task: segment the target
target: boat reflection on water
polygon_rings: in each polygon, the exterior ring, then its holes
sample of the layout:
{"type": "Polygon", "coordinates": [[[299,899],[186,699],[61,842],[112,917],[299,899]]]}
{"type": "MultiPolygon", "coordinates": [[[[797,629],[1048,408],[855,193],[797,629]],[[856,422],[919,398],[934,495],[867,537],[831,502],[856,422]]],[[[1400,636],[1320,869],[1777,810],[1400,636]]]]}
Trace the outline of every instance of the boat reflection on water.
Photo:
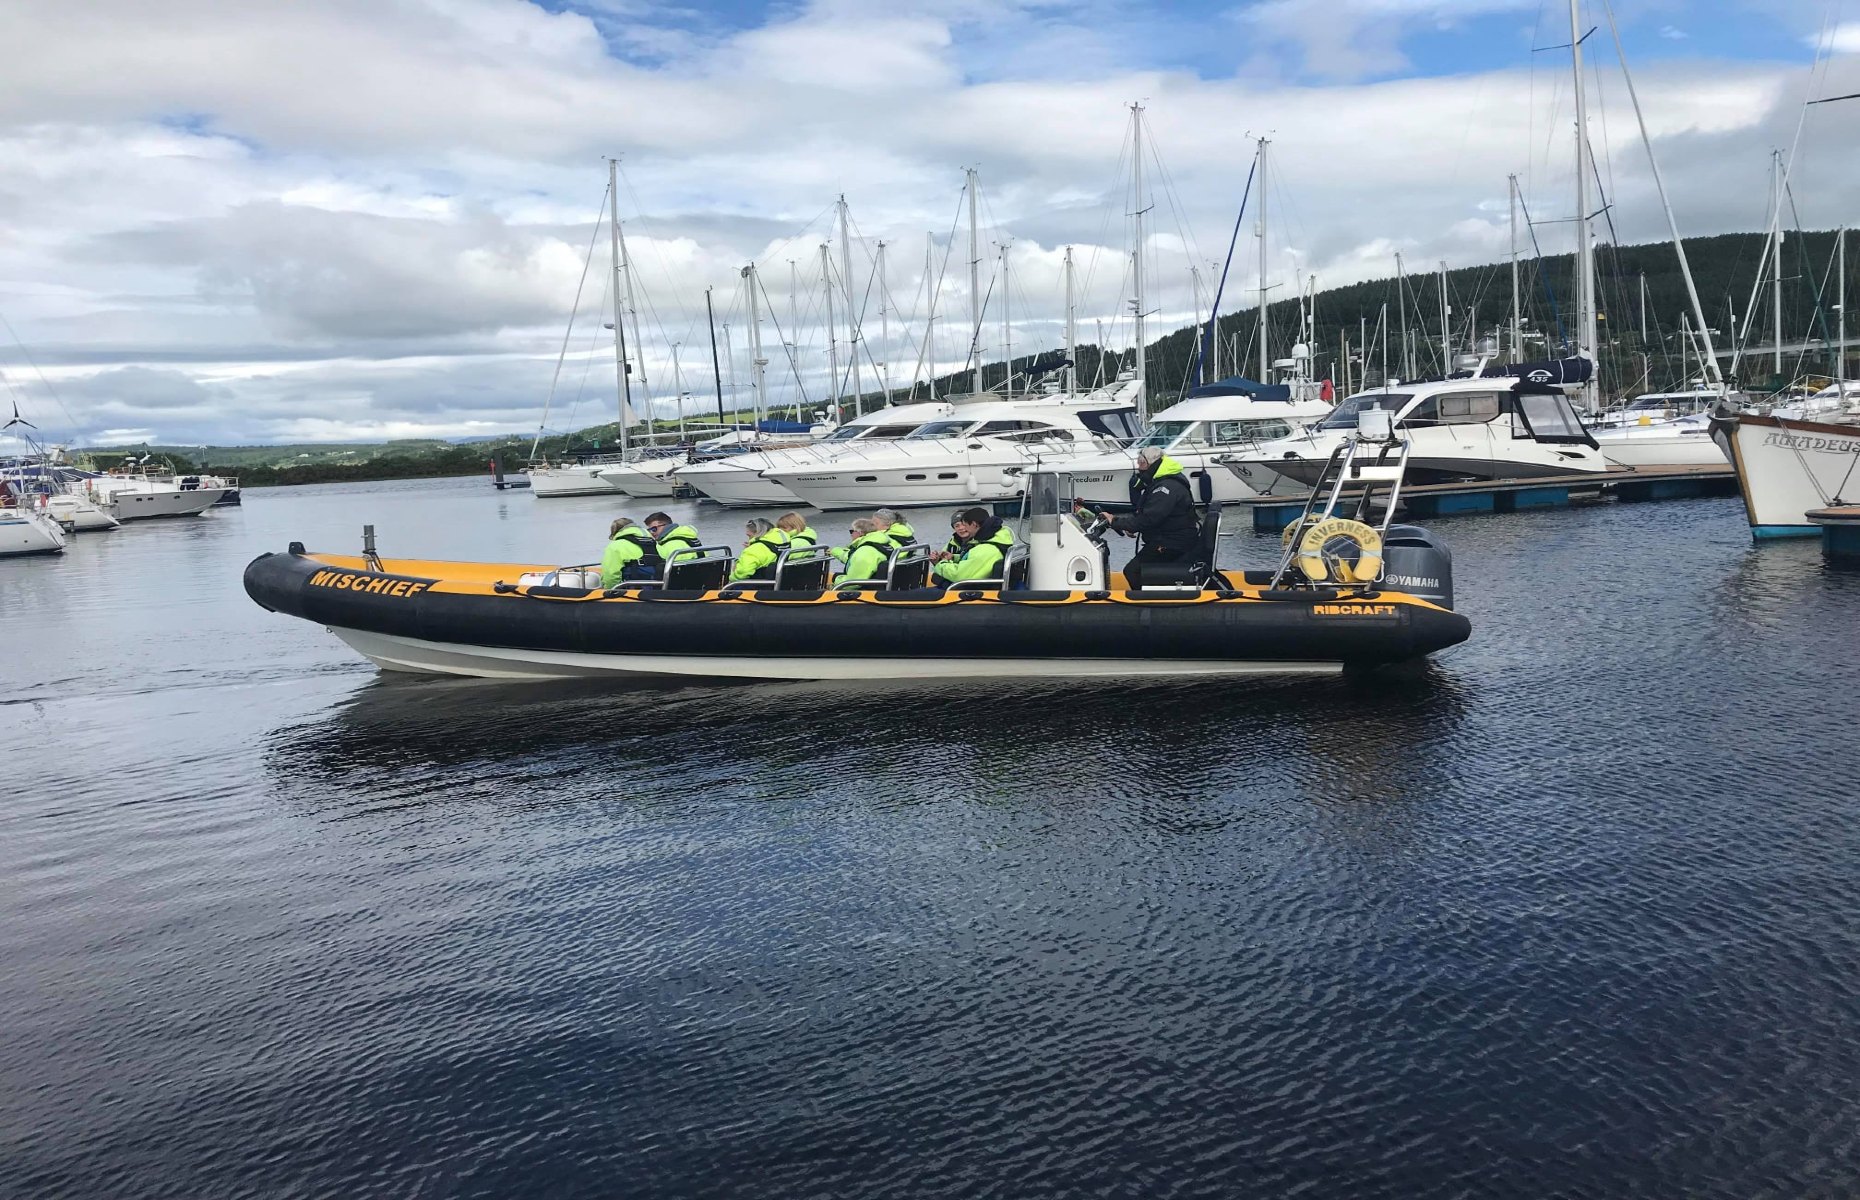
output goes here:
{"type": "Polygon", "coordinates": [[[476,796],[514,805],[555,805],[597,798],[647,805],[703,800],[843,802],[866,808],[1026,800],[1058,809],[1093,798],[1158,801],[1159,820],[1178,820],[1182,801],[1242,795],[1321,797],[1329,801],[1378,800],[1425,793],[1462,721],[1466,704],[1448,668],[1428,662],[1396,671],[1318,680],[1097,684],[1050,681],[899,686],[813,683],[714,687],[619,687],[599,681],[517,684],[384,678],[368,683],[324,718],[276,733],[265,759],[282,792],[364,808],[476,796]]]}

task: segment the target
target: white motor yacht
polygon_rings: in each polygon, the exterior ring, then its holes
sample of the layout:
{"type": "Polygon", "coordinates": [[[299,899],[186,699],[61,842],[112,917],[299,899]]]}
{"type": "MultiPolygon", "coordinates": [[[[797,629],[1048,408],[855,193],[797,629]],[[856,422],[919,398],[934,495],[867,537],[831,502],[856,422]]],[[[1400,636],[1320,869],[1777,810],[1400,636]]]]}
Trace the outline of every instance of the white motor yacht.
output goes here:
{"type": "Polygon", "coordinates": [[[1730,414],[1712,417],[1712,436],[1734,465],[1753,536],[1759,539],[1817,535],[1821,530],[1805,518],[1810,511],[1860,502],[1860,382],[1828,388],[1795,405],[1774,408],[1769,414],[1730,414]]]}
{"type": "Polygon", "coordinates": [[[1414,484],[1548,477],[1603,472],[1610,466],[1562,391],[1551,385],[1526,383],[1512,377],[1492,376],[1399,384],[1349,397],[1310,431],[1262,445],[1252,454],[1232,456],[1224,464],[1245,483],[1264,492],[1278,476],[1309,487],[1333,452],[1357,427],[1360,413],[1373,407],[1394,411],[1396,426],[1411,446],[1407,477],[1414,484]]]}
{"type": "Polygon", "coordinates": [[[686,461],[683,450],[673,447],[652,447],[646,452],[630,457],[625,461],[605,467],[597,473],[599,479],[615,491],[630,497],[672,497],[676,487],[670,473],[686,461]]]}
{"type": "Polygon", "coordinates": [[[675,467],[672,478],[722,505],[736,507],[772,507],[804,504],[796,494],[766,476],[769,471],[821,463],[854,441],[866,447],[903,438],[929,421],[952,416],[956,407],[945,402],[926,402],[891,406],[869,412],[845,422],[817,441],[804,445],[723,456],[675,467]]]}
{"type": "Polygon", "coordinates": [[[28,503],[20,506],[0,507],[0,557],[10,557],[59,553],[65,549],[65,537],[61,526],[37,504],[28,503]]]}
{"type": "MultiPolygon", "coordinates": [[[[1280,440],[1307,429],[1332,411],[1332,403],[1315,397],[1295,400],[1291,389],[1234,379],[1191,390],[1185,398],[1154,416],[1144,437],[1130,447],[1076,459],[1067,467],[1077,499],[1097,509],[1129,507],[1129,485],[1138,449],[1157,446],[1181,464],[1198,503],[1245,499],[1261,492],[1220,465],[1227,456],[1255,453],[1262,443],[1280,440]]],[[[1292,485],[1275,476],[1268,489],[1288,490],[1292,485]]]]}
{"type": "Polygon", "coordinates": [[[715,456],[732,457],[809,445],[827,432],[830,427],[818,424],[808,431],[770,433],[751,429],[738,429],[700,441],[688,448],[681,446],[649,446],[630,453],[623,463],[603,469],[601,478],[622,493],[635,497],[673,497],[694,455],[704,462],[715,456]]]}
{"type": "Polygon", "coordinates": [[[132,472],[116,472],[82,478],[67,485],[67,490],[106,511],[120,522],[147,519],[199,515],[215,505],[230,490],[224,487],[210,487],[177,479],[171,472],[139,469],[132,472]]]}
{"type": "Polygon", "coordinates": [[[762,472],[807,503],[822,509],[942,506],[1012,499],[1025,493],[1027,471],[1036,468],[1066,470],[1068,461],[1125,446],[1139,434],[1137,403],[1142,385],[1132,377],[1087,394],[1039,394],[1010,401],[994,394],[952,398],[953,415],[927,422],[904,438],[864,445],[856,441],[817,462],[783,466],[762,472]]]}

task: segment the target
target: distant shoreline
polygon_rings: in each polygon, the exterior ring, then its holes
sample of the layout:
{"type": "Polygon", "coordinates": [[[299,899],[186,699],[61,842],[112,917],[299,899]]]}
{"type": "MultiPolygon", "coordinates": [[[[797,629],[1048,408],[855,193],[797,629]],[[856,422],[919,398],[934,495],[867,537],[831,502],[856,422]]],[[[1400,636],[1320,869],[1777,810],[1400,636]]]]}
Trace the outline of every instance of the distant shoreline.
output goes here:
{"type": "MultiPolygon", "coordinates": [[[[490,477],[488,472],[458,472],[460,473],[426,474],[366,475],[349,478],[338,478],[271,480],[260,483],[246,483],[244,477],[240,476],[240,490],[272,489],[331,484],[343,484],[373,482],[388,482],[416,480],[465,479],[483,479],[489,487],[490,477]]],[[[507,479],[512,475],[526,475],[524,471],[506,472],[507,479]]],[[[236,471],[228,473],[237,475],[236,471]]]]}

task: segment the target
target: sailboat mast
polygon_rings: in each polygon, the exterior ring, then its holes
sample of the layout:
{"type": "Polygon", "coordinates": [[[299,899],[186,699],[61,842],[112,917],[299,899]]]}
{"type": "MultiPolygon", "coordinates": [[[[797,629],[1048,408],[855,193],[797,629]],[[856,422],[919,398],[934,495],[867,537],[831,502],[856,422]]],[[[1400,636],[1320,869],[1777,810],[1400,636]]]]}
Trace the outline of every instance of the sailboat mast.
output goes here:
{"type": "Polygon", "coordinates": [[[1073,395],[1078,391],[1076,313],[1073,254],[1072,247],[1067,245],[1064,256],[1066,365],[1066,392],[1073,395]]]}
{"type": "Polygon", "coordinates": [[[1453,369],[1450,342],[1450,309],[1448,301],[1447,287],[1448,283],[1446,261],[1440,260],[1440,294],[1441,328],[1442,372],[1443,377],[1451,373],[1453,369]]]}
{"type": "Polygon", "coordinates": [[[719,362],[712,294],[712,289],[707,287],[705,292],[708,325],[713,362],[713,372],[718,410],[719,427],[725,423],[725,415],[721,367],[719,362]]]}
{"type": "Polygon", "coordinates": [[[848,338],[851,373],[851,389],[855,416],[859,415],[862,390],[859,359],[860,325],[858,307],[855,303],[852,288],[853,278],[849,231],[849,209],[843,193],[839,199],[842,285],[846,301],[848,338]]]}
{"type": "Polygon", "coordinates": [[[1570,0],[1569,7],[1576,124],[1576,274],[1578,353],[1587,355],[1594,364],[1590,381],[1582,386],[1583,409],[1595,411],[1599,380],[1599,367],[1594,287],[1593,248],[1591,242],[1589,192],[1590,161],[1586,120],[1586,92],[1582,61],[1582,31],[1580,27],[1580,0],[1570,0]]]}
{"type": "Polygon", "coordinates": [[[752,383],[757,425],[764,419],[767,409],[765,370],[768,361],[763,354],[760,332],[759,285],[755,266],[753,262],[742,271],[748,294],[748,322],[752,359],[752,383]]]}
{"type": "Polygon", "coordinates": [[[1001,244],[1002,324],[1005,398],[1012,400],[1014,394],[1012,369],[1013,362],[1011,334],[1008,243],[1001,244]]]}
{"type": "Polygon", "coordinates": [[[798,264],[796,260],[788,260],[790,268],[790,286],[789,297],[790,323],[784,343],[785,352],[790,366],[790,376],[795,382],[795,420],[801,422],[803,395],[799,383],[798,343],[799,315],[798,301],[799,281],[798,264]]]}
{"type": "Polygon", "coordinates": [[[822,280],[825,302],[825,322],[828,334],[829,364],[830,374],[828,394],[835,423],[841,418],[840,385],[837,338],[835,332],[829,246],[823,242],[819,247],[822,280]]]}
{"type": "Polygon", "coordinates": [[[890,389],[888,363],[889,331],[885,258],[886,243],[882,240],[877,242],[876,253],[876,268],[879,310],[881,326],[881,353],[887,353],[887,360],[877,362],[875,368],[879,376],[879,384],[882,394],[879,407],[890,404],[890,389]]]}
{"type": "MultiPolygon", "coordinates": [[[[1631,73],[1628,69],[1611,3],[1606,3],[1611,31],[1623,68],[1624,78],[1644,146],[1647,150],[1651,172],[1666,215],[1672,240],[1702,344],[1703,373],[1710,386],[1723,389],[1724,381],[1712,342],[1711,329],[1700,300],[1677,224],[1652,145],[1631,73]]],[[[1732,313],[1731,336],[1734,365],[1736,358],[1736,340],[1735,317],[1732,313]]],[[[1645,322],[1643,317],[1643,347],[1645,343],[1645,322]]]]}
{"type": "MultiPolygon", "coordinates": [[[[925,289],[928,297],[923,356],[927,364],[925,369],[928,379],[928,394],[931,401],[935,401],[935,377],[936,373],[935,340],[936,305],[940,289],[934,266],[934,233],[926,232],[925,289]]],[[[912,382],[913,399],[916,380],[914,375],[912,382]]]]}
{"type": "Polygon", "coordinates": [[[1410,350],[1409,328],[1407,324],[1405,273],[1401,252],[1397,251],[1395,255],[1398,281],[1398,303],[1400,328],[1400,345],[1403,379],[1412,380],[1415,374],[1412,356],[1410,350]]]}
{"type": "Polygon", "coordinates": [[[674,342],[671,347],[673,360],[675,396],[677,409],[677,419],[680,441],[684,440],[686,436],[685,392],[680,355],[681,343],[674,342]]]}
{"type": "Polygon", "coordinates": [[[980,293],[977,200],[977,171],[969,167],[966,171],[967,181],[969,220],[969,248],[971,315],[971,343],[969,351],[973,367],[972,392],[979,394],[982,390],[982,366],[979,344],[982,316],[982,298],[980,293]]]}
{"type": "Polygon", "coordinates": [[[1837,395],[1845,402],[1846,323],[1845,288],[1847,264],[1845,250],[1847,228],[1844,224],[1839,230],[1837,236],[1837,328],[1835,374],[1837,395]]]}
{"type": "Polygon", "coordinates": [[[1516,174],[1508,176],[1509,183],[1511,286],[1511,316],[1510,339],[1511,361],[1515,363],[1522,361],[1521,333],[1521,300],[1517,214],[1518,182],[1516,174]]]}
{"type": "Polygon", "coordinates": [[[623,315],[621,311],[621,262],[617,192],[617,159],[610,159],[609,199],[611,204],[610,217],[610,251],[613,276],[614,318],[613,326],[615,346],[621,452],[626,452],[630,414],[630,385],[623,315]]]}
{"type": "Polygon", "coordinates": [[[1774,212],[1772,264],[1774,373],[1780,380],[1783,370],[1782,337],[1782,254],[1784,239],[1783,221],[1782,217],[1784,197],[1783,168],[1781,151],[1774,151],[1774,212]]]}
{"type": "Polygon", "coordinates": [[[1142,104],[1132,102],[1134,218],[1132,256],[1134,295],[1134,327],[1136,347],[1136,375],[1140,399],[1139,416],[1146,420],[1151,409],[1147,385],[1147,359],[1145,341],[1144,247],[1144,219],[1147,208],[1144,196],[1143,181],[1142,104]]]}
{"type": "Polygon", "coordinates": [[[1258,171],[1260,190],[1258,236],[1259,304],[1259,382],[1271,384],[1271,367],[1268,350],[1269,344],[1269,329],[1267,295],[1268,250],[1267,236],[1268,224],[1268,158],[1269,140],[1263,137],[1258,140],[1258,171]]]}
{"type": "Polygon", "coordinates": [[[647,415],[645,419],[646,431],[650,435],[654,414],[650,385],[648,380],[636,304],[634,297],[633,281],[623,227],[616,217],[615,228],[618,243],[621,269],[624,280],[626,305],[631,326],[632,348],[643,355],[638,375],[647,415]]]}

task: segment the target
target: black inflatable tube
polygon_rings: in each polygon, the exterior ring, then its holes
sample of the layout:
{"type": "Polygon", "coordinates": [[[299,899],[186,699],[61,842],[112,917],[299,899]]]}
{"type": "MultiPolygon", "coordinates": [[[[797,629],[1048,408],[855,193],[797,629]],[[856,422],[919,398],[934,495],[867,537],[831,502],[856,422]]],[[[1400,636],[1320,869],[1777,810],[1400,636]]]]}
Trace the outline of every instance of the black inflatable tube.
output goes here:
{"type": "Polygon", "coordinates": [[[1457,613],[1405,603],[1347,607],[1316,596],[1301,603],[1201,599],[1141,601],[1005,602],[991,593],[980,599],[941,604],[918,592],[902,603],[880,594],[868,599],[797,603],[752,596],[721,604],[680,595],[651,595],[644,600],[552,599],[429,590],[435,580],[335,568],[291,554],[266,554],[249,563],[243,583],[252,600],[271,610],[330,626],[451,644],[597,654],[1058,659],[1162,659],[1219,662],[1339,662],[1369,665],[1414,659],[1463,641],[1471,634],[1469,620],[1457,613]],[[319,572],[386,584],[374,591],[310,583],[319,572]]]}

